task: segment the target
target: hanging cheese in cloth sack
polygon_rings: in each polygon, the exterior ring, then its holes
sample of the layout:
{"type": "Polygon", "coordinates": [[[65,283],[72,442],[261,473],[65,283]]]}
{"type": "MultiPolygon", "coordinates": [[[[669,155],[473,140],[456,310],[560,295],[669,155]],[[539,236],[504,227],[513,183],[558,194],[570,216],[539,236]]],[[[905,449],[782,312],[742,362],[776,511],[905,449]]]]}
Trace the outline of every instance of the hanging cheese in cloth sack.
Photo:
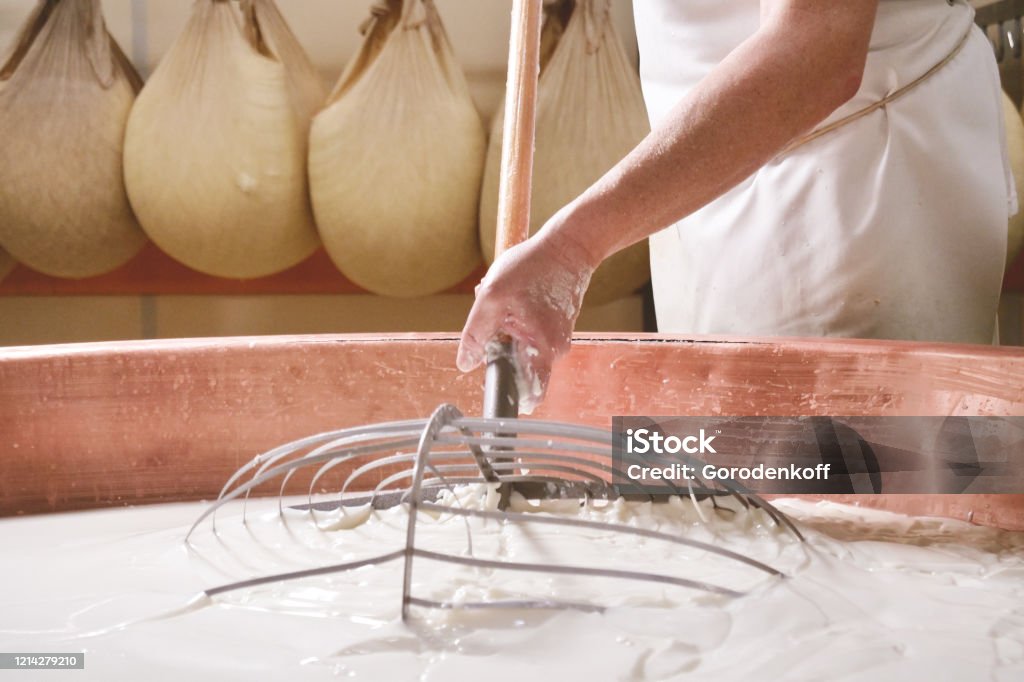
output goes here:
{"type": "Polygon", "coordinates": [[[177,38],[140,95],[129,120],[125,149],[125,178],[131,202],[146,232],[158,246],[178,261],[207,274],[240,279],[271,275],[301,262],[319,245],[309,200],[306,173],[307,138],[311,117],[323,102],[326,93],[315,70],[272,0],[241,0],[242,17],[228,0],[197,0],[183,33],[177,38]]]}
{"type": "Polygon", "coordinates": [[[146,240],[133,215],[124,189],[121,153],[127,119],[141,80],[106,29],[99,0],[41,0],[27,21],[7,58],[0,65],[0,144],[4,145],[0,168],[0,245],[23,264],[51,276],[74,278],[94,276],[113,270],[135,256],[146,240]]]}
{"type": "Polygon", "coordinates": [[[325,248],[337,267],[359,286],[382,295],[409,297],[436,293],[461,282],[479,263],[477,228],[478,195],[486,144],[483,126],[432,0],[390,0],[374,4],[361,49],[345,70],[326,108],[314,120],[311,136],[309,172],[315,216],[325,248]]]}
{"type": "MultiPolygon", "coordinates": [[[[549,61],[542,68],[538,98],[535,164],[531,209],[531,234],[542,227],[549,218],[584,191],[637,145],[651,131],[637,71],[627,56],[611,19],[611,0],[560,0],[546,11],[545,38],[557,37],[556,27],[567,7],[572,15],[549,61]]],[[[595,272],[584,301],[594,306],[632,293],[649,279],[648,250],[646,240],[612,256],[595,272]]],[[[481,200],[480,231],[483,253],[489,264],[494,254],[503,117],[499,112],[492,127],[481,200]]]]}
{"type": "Polygon", "coordinates": [[[1012,171],[1014,176],[1017,194],[1021,208],[1016,215],[1010,217],[1009,226],[1007,258],[1006,263],[1007,267],[1014,263],[1024,245],[1024,121],[1009,96],[1003,93],[1003,108],[1007,142],[1012,171]]]}

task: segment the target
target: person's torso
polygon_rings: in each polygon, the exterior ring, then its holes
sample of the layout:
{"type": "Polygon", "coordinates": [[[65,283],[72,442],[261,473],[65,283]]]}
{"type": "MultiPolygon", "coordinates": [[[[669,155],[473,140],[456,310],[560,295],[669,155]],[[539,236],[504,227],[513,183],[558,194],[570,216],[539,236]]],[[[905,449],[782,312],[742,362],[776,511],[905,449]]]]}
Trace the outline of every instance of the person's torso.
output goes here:
{"type": "MultiPolygon", "coordinates": [[[[991,338],[1006,246],[1007,199],[1013,195],[1001,130],[998,75],[987,39],[973,24],[973,9],[963,0],[882,0],[879,5],[860,91],[817,126],[850,122],[793,151],[781,154],[724,195],[651,238],[652,269],[659,330],[679,333],[873,337],[984,343],[991,338]]],[[[638,0],[634,1],[644,95],[654,127],[734,49],[758,31],[761,20],[760,0],[638,0]]]]}
{"type": "MultiPolygon", "coordinates": [[[[671,106],[690,90],[733,50],[758,30],[761,19],[761,0],[638,0],[633,4],[640,55],[640,71],[652,123],[659,121],[671,106]]],[[[973,21],[973,9],[963,0],[880,0],[861,92],[842,109],[847,110],[866,105],[921,75],[950,51],[973,21]]]]}

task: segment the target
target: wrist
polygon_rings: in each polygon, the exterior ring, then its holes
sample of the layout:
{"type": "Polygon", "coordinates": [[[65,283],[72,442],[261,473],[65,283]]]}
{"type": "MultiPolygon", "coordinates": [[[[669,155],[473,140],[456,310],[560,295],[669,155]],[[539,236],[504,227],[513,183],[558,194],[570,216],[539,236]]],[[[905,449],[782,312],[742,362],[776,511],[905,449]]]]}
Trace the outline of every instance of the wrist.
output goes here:
{"type": "Polygon", "coordinates": [[[570,204],[559,211],[546,223],[536,236],[557,259],[570,268],[584,270],[592,273],[603,261],[608,256],[583,232],[583,228],[588,226],[574,206],[570,204]]]}

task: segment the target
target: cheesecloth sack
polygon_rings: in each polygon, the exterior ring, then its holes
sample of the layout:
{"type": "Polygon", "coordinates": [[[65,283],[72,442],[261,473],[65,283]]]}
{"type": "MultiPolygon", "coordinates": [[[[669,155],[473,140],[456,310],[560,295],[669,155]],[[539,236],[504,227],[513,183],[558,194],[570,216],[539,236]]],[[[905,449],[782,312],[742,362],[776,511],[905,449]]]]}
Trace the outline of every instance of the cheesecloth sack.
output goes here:
{"type": "Polygon", "coordinates": [[[424,296],[442,291],[464,280],[480,262],[476,223],[479,190],[486,145],[483,127],[439,16],[432,0],[390,0],[374,5],[360,51],[348,65],[324,109],[314,120],[311,134],[309,170],[314,211],[323,244],[334,263],[352,281],[371,292],[396,297],[424,296]]]}
{"type": "MultiPolygon", "coordinates": [[[[536,146],[531,209],[531,235],[553,215],[585,190],[627,154],[651,131],[637,71],[627,56],[612,21],[610,0],[561,1],[546,9],[543,53],[550,51],[550,41],[558,42],[542,71],[538,92],[536,146]],[[559,30],[566,14],[570,15],[562,36],[559,30]]],[[[606,259],[593,276],[584,303],[601,304],[632,293],[649,279],[648,250],[645,240],[606,259]]],[[[494,256],[503,117],[503,110],[493,120],[480,206],[480,232],[483,255],[489,264],[494,256]]]]}
{"type": "Polygon", "coordinates": [[[4,145],[0,168],[0,246],[25,265],[51,276],[79,278],[107,273],[131,259],[146,241],[133,215],[124,189],[121,153],[127,117],[142,81],[105,27],[100,0],[41,0],[28,18],[8,55],[0,61],[0,144],[4,145]]]}
{"type": "Polygon", "coordinates": [[[319,76],[272,0],[242,0],[241,13],[227,0],[197,0],[186,27],[159,64],[131,111],[125,145],[125,179],[130,199],[142,225],[154,242],[174,259],[198,271],[217,276],[243,279],[269,275],[293,266],[308,257],[319,245],[309,198],[306,163],[309,125],[313,114],[322,104],[326,94],[319,76]]]}

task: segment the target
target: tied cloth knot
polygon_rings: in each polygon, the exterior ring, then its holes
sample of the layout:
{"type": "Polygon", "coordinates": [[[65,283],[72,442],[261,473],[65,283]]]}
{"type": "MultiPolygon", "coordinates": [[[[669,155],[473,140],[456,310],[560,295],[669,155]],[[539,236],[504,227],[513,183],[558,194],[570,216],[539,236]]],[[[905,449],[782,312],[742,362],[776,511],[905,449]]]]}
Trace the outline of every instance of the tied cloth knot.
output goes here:
{"type": "Polygon", "coordinates": [[[970,23],[964,34],[949,53],[941,60],[916,79],[895,90],[879,100],[863,108],[794,140],[779,153],[776,158],[785,155],[802,146],[849,124],[899,99],[913,90],[947,65],[960,53],[974,29],[974,24],[970,23]]]}
{"type": "Polygon", "coordinates": [[[393,2],[388,0],[379,0],[370,7],[370,16],[361,23],[358,29],[361,35],[366,35],[379,20],[389,15],[394,11],[393,2]]]}
{"type": "Polygon", "coordinates": [[[581,8],[577,7],[577,11],[583,11],[584,31],[587,44],[587,55],[593,55],[599,51],[611,24],[611,0],[582,0],[587,7],[581,8]]]}
{"type": "Polygon", "coordinates": [[[433,0],[377,0],[370,8],[370,16],[360,24],[359,31],[361,35],[367,35],[380,20],[385,18],[396,12],[401,11],[405,2],[415,2],[415,9],[418,9],[421,16],[414,20],[410,11],[403,26],[403,30],[415,30],[426,24],[432,11],[436,11],[433,7],[433,0]]]}

